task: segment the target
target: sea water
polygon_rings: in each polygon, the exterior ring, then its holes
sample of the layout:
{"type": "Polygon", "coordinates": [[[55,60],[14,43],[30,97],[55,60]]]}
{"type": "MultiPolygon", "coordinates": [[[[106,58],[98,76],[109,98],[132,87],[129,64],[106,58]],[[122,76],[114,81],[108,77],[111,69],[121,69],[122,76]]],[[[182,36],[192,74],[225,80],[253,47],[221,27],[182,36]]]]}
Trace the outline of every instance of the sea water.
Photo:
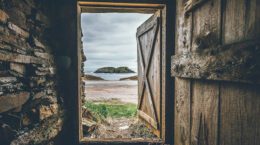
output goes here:
{"type": "Polygon", "coordinates": [[[86,74],[91,75],[103,78],[105,80],[116,81],[122,79],[120,78],[132,77],[130,76],[135,76],[138,74],[136,73],[88,73],[86,74]]]}

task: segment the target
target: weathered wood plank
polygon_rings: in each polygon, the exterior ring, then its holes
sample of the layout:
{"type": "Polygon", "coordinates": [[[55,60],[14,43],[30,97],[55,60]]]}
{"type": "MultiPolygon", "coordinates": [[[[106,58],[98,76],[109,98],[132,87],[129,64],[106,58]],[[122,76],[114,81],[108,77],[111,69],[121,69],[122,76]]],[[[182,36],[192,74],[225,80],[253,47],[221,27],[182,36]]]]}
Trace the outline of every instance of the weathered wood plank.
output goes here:
{"type": "Polygon", "coordinates": [[[157,6],[161,4],[166,4],[166,0],[79,0],[78,2],[80,6],[88,5],[97,6],[95,5],[110,6],[117,6],[134,7],[132,6],[136,7],[155,6],[157,6]]]}
{"type": "MultiPolygon", "coordinates": [[[[218,114],[219,92],[219,84],[216,82],[199,80],[195,80],[192,82],[190,94],[191,93],[191,128],[190,145],[218,145],[218,114]]],[[[194,9],[192,12],[193,17],[192,40],[192,52],[200,52],[196,49],[204,49],[204,47],[213,47],[213,51],[217,51],[214,46],[218,45],[220,41],[221,23],[220,5],[220,0],[211,0],[209,1],[201,0],[194,4],[193,3],[194,9]],[[211,41],[204,42],[203,43],[204,39],[211,39],[211,41]]]]}
{"type": "Polygon", "coordinates": [[[260,132],[259,134],[260,127],[259,125],[260,119],[260,94],[259,85],[242,84],[234,83],[222,83],[221,90],[221,117],[220,123],[221,121],[220,132],[220,144],[223,145],[259,145],[260,132]]]}
{"type": "Polygon", "coordinates": [[[194,11],[200,7],[206,2],[210,0],[188,0],[185,4],[185,16],[187,16],[190,12],[194,11]]]}
{"type": "Polygon", "coordinates": [[[243,42],[230,45],[226,45],[221,47],[216,48],[215,50],[211,49],[207,52],[203,53],[196,53],[196,52],[177,55],[172,57],[172,66],[171,70],[172,72],[172,76],[176,76],[180,77],[201,79],[216,80],[234,81],[239,82],[256,83],[260,83],[260,63],[259,65],[260,60],[259,55],[260,55],[260,51],[258,42],[248,41],[243,42]]]}
{"type": "Polygon", "coordinates": [[[140,13],[149,14],[153,13],[157,11],[157,9],[153,8],[129,8],[113,7],[100,7],[86,6],[82,6],[82,11],[88,13],[109,13],[113,12],[114,13],[118,12],[123,13],[140,13]]]}
{"type": "MultiPolygon", "coordinates": [[[[174,106],[175,114],[174,112],[175,117],[174,122],[174,144],[177,145],[190,145],[190,138],[191,132],[190,134],[191,124],[191,93],[190,95],[191,87],[191,80],[187,79],[177,78],[175,78],[175,99],[174,106]]],[[[182,53],[191,51],[192,33],[192,16],[190,17],[185,17],[185,12],[184,8],[185,6],[185,2],[184,0],[182,1],[178,0],[177,2],[176,0],[176,25],[177,29],[175,34],[176,38],[176,41],[175,54],[182,54],[182,53]]]]}
{"type": "Polygon", "coordinates": [[[192,104],[191,133],[191,145],[219,145],[217,144],[218,128],[218,112],[219,91],[219,86],[217,82],[209,81],[194,80],[192,87],[192,104]]]}
{"type": "Polygon", "coordinates": [[[161,19],[162,23],[161,32],[162,33],[161,44],[162,47],[161,52],[162,62],[161,77],[162,87],[161,85],[162,91],[162,97],[161,95],[162,100],[160,104],[161,104],[162,108],[161,119],[161,139],[165,141],[165,144],[170,144],[170,145],[174,143],[174,127],[173,123],[174,117],[174,106],[173,108],[174,102],[174,78],[171,77],[170,68],[171,57],[174,53],[174,49],[167,49],[170,48],[175,48],[174,44],[175,44],[174,40],[176,19],[175,10],[176,12],[176,1],[170,1],[165,8],[161,10],[162,14],[162,18],[161,19]],[[167,26],[171,26],[172,27],[167,27],[167,26]]]}
{"type": "MultiPolygon", "coordinates": [[[[259,106],[260,102],[260,94],[259,90],[260,86],[255,84],[231,83],[225,83],[221,83],[220,106],[220,139],[219,144],[232,145],[259,145],[259,132],[260,128],[259,124],[260,120],[259,117],[260,111],[259,106]]],[[[243,40],[256,40],[259,44],[259,27],[260,29],[259,20],[259,10],[260,6],[259,4],[259,0],[226,0],[224,10],[223,33],[223,41],[224,45],[230,44],[236,42],[243,40]]],[[[231,55],[228,57],[232,57],[231,55]]]]}
{"type": "Polygon", "coordinates": [[[101,138],[83,138],[80,144],[78,145],[108,145],[112,144],[119,145],[168,145],[170,144],[166,144],[160,139],[156,139],[150,140],[152,139],[135,138],[121,138],[114,140],[113,140],[109,138],[105,138],[99,139],[101,138]]]}
{"type": "MultiPolygon", "coordinates": [[[[192,27],[186,27],[186,22],[179,25],[178,21],[182,20],[181,16],[177,15],[178,20],[177,23],[177,46],[176,57],[179,57],[177,64],[184,62],[182,66],[176,68],[180,77],[197,78],[195,77],[187,77],[193,75],[203,79],[212,79],[207,77],[222,78],[212,80],[222,80],[246,82],[259,82],[259,64],[254,63],[259,61],[259,51],[258,32],[259,28],[257,20],[257,4],[256,0],[230,0],[226,1],[212,0],[196,8],[188,18],[192,19],[192,27]],[[208,65],[212,65],[214,69],[205,71],[201,66],[208,67],[208,65]],[[185,69],[190,69],[188,64],[194,64],[189,72],[185,75],[185,69]],[[192,38],[192,47],[184,45],[192,38]],[[189,31],[193,31],[190,38],[185,37],[189,31]],[[223,69],[228,72],[223,75],[223,69]],[[213,70],[218,73],[212,74],[211,71],[213,70]],[[224,67],[220,69],[215,69],[218,67],[224,67]],[[249,70],[252,76],[248,75],[249,70]],[[220,14],[220,10],[225,12],[220,14]],[[223,26],[220,25],[222,20],[223,26]],[[221,6],[219,2],[223,2],[221,6]],[[243,39],[243,43],[237,43],[242,41],[243,39]],[[193,60],[186,61],[191,58],[193,60]],[[224,15],[223,19],[219,19],[223,16],[224,15]],[[235,78],[228,78],[232,76],[235,78]]],[[[257,144],[257,138],[259,138],[259,127],[256,122],[259,122],[259,104],[259,99],[255,99],[259,94],[256,88],[259,88],[259,85],[255,86],[247,84],[236,83],[226,83],[212,81],[194,80],[188,90],[188,85],[183,85],[181,80],[190,80],[177,78],[175,86],[177,104],[175,101],[175,144],[195,144],[203,145],[211,144],[246,145],[257,144]],[[192,115],[185,112],[179,112],[179,104],[180,96],[185,96],[186,100],[191,99],[189,105],[186,104],[185,111],[192,110],[192,115]],[[187,121],[185,125],[190,127],[189,129],[180,127],[183,120],[187,121]],[[188,137],[184,136],[190,133],[188,137]],[[256,100],[256,104],[252,101],[256,100]],[[229,116],[231,113],[232,117],[229,116]]],[[[181,14],[180,10],[179,5],[177,9],[177,14],[181,14]]],[[[183,1],[176,1],[180,4],[183,1]]]]}
{"type": "Polygon", "coordinates": [[[191,112],[190,103],[191,105],[190,92],[191,88],[190,87],[190,80],[187,79],[177,78],[175,80],[175,105],[174,103],[175,109],[175,115],[174,126],[175,124],[174,131],[174,143],[177,145],[190,145],[190,138],[191,132],[190,134],[191,122],[191,112]]]}
{"type": "Polygon", "coordinates": [[[142,111],[139,110],[138,113],[139,116],[143,119],[150,125],[156,129],[158,129],[159,125],[157,121],[156,121],[152,118],[142,111]]]}
{"type": "Polygon", "coordinates": [[[260,38],[259,37],[257,33],[257,26],[259,29],[259,24],[258,26],[256,22],[258,21],[256,15],[257,17],[257,13],[259,13],[259,8],[255,7],[257,6],[257,1],[259,0],[225,0],[225,5],[223,23],[223,40],[224,44],[229,44],[244,40],[251,39],[255,39],[256,37],[260,38]]]}
{"type": "Polygon", "coordinates": [[[160,136],[161,122],[161,104],[162,100],[161,95],[161,58],[161,32],[160,34],[161,28],[161,21],[159,20],[162,12],[158,11],[140,26],[137,30],[136,36],[138,41],[138,59],[139,79],[138,77],[139,85],[139,98],[138,109],[144,113],[138,114],[145,119],[146,119],[148,123],[152,123],[150,125],[156,135],[160,136]],[[152,118],[147,120],[148,116],[152,118]],[[148,121],[153,119],[155,121],[148,121]],[[145,112],[146,116],[143,115],[145,112]]]}
{"type": "Polygon", "coordinates": [[[82,0],[78,2],[81,6],[82,10],[82,12],[95,13],[117,12],[123,13],[121,12],[134,13],[154,13],[159,9],[163,9],[161,8],[165,7],[166,1],[162,0],[161,1],[141,0],[130,0],[132,1],[124,0],[113,0],[95,1],[82,0]]]}

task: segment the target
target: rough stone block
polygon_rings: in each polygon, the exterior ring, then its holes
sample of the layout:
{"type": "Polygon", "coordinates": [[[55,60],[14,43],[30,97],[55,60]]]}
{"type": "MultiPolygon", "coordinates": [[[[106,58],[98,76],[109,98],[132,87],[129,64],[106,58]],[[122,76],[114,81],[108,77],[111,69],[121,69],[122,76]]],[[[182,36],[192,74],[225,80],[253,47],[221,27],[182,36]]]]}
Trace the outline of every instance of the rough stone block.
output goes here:
{"type": "Polygon", "coordinates": [[[35,57],[27,55],[17,54],[12,53],[4,51],[0,51],[0,60],[4,61],[13,62],[28,64],[32,63],[37,64],[43,64],[48,63],[42,59],[35,57]]]}
{"type": "Polygon", "coordinates": [[[44,90],[39,92],[38,92],[33,95],[33,99],[38,99],[46,95],[46,91],[44,90]]]}
{"type": "Polygon", "coordinates": [[[17,81],[17,78],[15,77],[8,76],[6,77],[0,77],[0,83],[3,84],[9,83],[13,83],[17,81]]]}
{"type": "Polygon", "coordinates": [[[49,81],[45,83],[45,86],[48,87],[54,87],[56,85],[54,81],[49,81]]]}
{"type": "Polygon", "coordinates": [[[0,143],[3,145],[5,145],[10,144],[10,143],[15,137],[16,132],[8,125],[6,124],[0,124],[1,125],[0,128],[0,143]]]}
{"type": "MultiPolygon", "coordinates": [[[[0,47],[2,49],[20,53],[21,54],[27,54],[27,52],[31,52],[33,50],[28,44],[24,38],[21,38],[17,39],[17,36],[13,34],[9,33],[11,34],[4,34],[0,36],[0,42],[2,45],[0,47]]],[[[10,31],[9,29],[8,31],[10,31]]]]}
{"type": "Polygon", "coordinates": [[[0,86],[0,91],[5,93],[8,92],[6,93],[15,92],[21,90],[22,90],[23,86],[24,86],[23,83],[18,82],[16,83],[8,83],[1,85],[0,86]]]}
{"type": "Polygon", "coordinates": [[[37,66],[39,67],[35,66],[38,71],[43,72],[49,72],[50,70],[50,68],[48,67],[41,67],[37,66]]]}
{"type": "Polygon", "coordinates": [[[50,72],[51,75],[55,75],[57,73],[57,69],[53,67],[51,67],[49,68],[50,72]]]}
{"type": "Polygon", "coordinates": [[[58,113],[58,104],[52,104],[48,106],[41,105],[39,109],[39,112],[40,120],[43,120],[53,115],[58,113]]]}
{"type": "Polygon", "coordinates": [[[8,51],[12,51],[12,49],[10,45],[8,45],[1,43],[1,40],[0,42],[0,49],[7,50],[8,51]]]}
{"type": "Polygon", "coordinates": [[[36,70],[35,73],[37,76],[44,76],[50,74],[50,72],[44,71],[40,71],[36,70]]]}
{"type": "Polygon", "coordinates": [[[38,76],[42,76],[47,75],[52,76],[56,74],[56,69],[52,67],[37,67],[35,71],[35,74],[38,76]]]}
{"type": "Polygon", "coordinates": [[[31,124],[31,118],[30,120],[29,116],[25,115],[22,117],[22,124],[23,126],[27,126],[31,124]]]}
{"type": "Polygon", "coordinates": [[[25,38],[29,38],[29,33],[25,31],[21,28],[14,24],[10,22],[8,22],[8,28],[13,31],[17,34],[18,34],[24,37],[25,38]]]}
{"type": "Polygon", "coordinates": [[[16,72],[22,75],[23,77],[26,73],[26,68],[24,64],[14,63],[10,63],[10,68],[11,70],[16,72]]]}
{"type": "Polygon", "coordinates": [[[24,0],[24,1],[29,7],[34,8],[36,7],[35,1],[29,0],[24,0]]]}
{"type": "Polygon", "coordinates": [[[48,104],[53,104],[58,102],[57,98],[57,94],[53,95],[46,95],[41,98],[43,100],[46,102],[50,103],[48,104]]]}
{"type": "Polygon", "coordinates": [[[50,60],[54,58],[53,57],[51,54],[47,53],[34,52],[35,56],[39,57],[50,60]]]}
{"type": "Polygon", "coordinates": [[[8,11],[10,9],[17,9],[15,10],[20,11],[22,12],[26,15],[30,15],[31,13],[32,6],[31,8],[30,5],[23,0],[18,1],[16,0],[7,0],[9,1],[5,3],[7,3],[9,7],[7,8],[10,8],[6,10],[8,11]]]}
{"type": "Polygon", "coordinates": [[[9,17],[3,10],[0,10],[0,22],[2,23],[6,23],[9,17]]]}
{"type": "Polygon", "coordinates": [[[46,80],[45,76],[42,76],[38,77],[31,77],[30,80],[30,87],[38,87],[46,82],[46,80]]]}
{"type": "Polygon", "coordinates": [[[35,18],[38,22],[39,21],[47,27],[50,25],[50,22],[47,16],[46,17],[43,13],[39,12],[37,13],[36,14],[35,18]]]}
{"type": "Polygon", "coordinates": [[[24,13],[24,12],[19,9],[15,8],[11,8],[13,9],[7,9],[6,12],[8,14],[10,18],[9,17],[8,21],[13,23],[20,27],[21,28],[25,29],[23,30],[27,30],[30,28],[28,27],[27,27],[26,23],[27,19],[25,14],[24,13]]]}
{"type": "Polygon", "coordinates": [[[35,144],[46,144],[46,141],[49,141],[56,137],[61,130],[62,129],[63,121],[61,114],[60,116],[55,116],[42,122],[39,126],[23,134],[14,140],[12,141],[10,145],[13,145],[24,144],[22,145],[34,143],[35,144]]]}
{"type": "Polygon", "coordinates": [[[45,49],[45,47],[38,39],[34,38],[33,37],[33,42],[35,46],[41,48],[45,49]]]}
{"type": "Polygon", "coordinates": [[[52,89],[47,89],[47,94],[50,95],[54,93],[55,91],[52,89]]]}
{"type": "Polygon", "coordinates": [[[27,102],[27,101],[30,97],[30,93],[28,92],[19,92],[21,93],[12,94],[8,94],[0,96],[0,113],[2,113],[10,110],[21,106],[25,103],[27,102]]]}

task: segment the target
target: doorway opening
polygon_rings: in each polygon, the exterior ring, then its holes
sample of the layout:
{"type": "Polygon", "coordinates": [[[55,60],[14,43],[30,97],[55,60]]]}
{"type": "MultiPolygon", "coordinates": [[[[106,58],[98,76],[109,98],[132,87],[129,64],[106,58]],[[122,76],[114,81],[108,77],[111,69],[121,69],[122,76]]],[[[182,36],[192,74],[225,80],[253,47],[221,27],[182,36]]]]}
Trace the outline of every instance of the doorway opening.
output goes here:
{"type": "MultiPolygon", "coordinates": [[[[169,106],[166,102],[166,95],[169,91],[169,89],[165,87],[170,77],[170,72],[165,70],[167,65],[168,67],[170,60],[170,51],[166,56],[166,53],[172,49],[166,49],[167,44],[166,41],[166,9],[165,4],[155,3],[135,3],[103,2],[85,2],[79,2],[78,14],[78,56],[83,53],[83,50],[80,54],[80,48],[83,48],[81,40],[82,36],[81,22],[82,13],[120,13],[126,15],[126,13],[138,13],[149,14],[153,15],[140,25],[134,33],[136,33],[137,57],[137,67],[136,72],[138,72],[137,78],[138,82],[138,98],[136,115],[139,121],[149,128],[152,133],[151,135],[156,136],[154,140],[150,138],[145,139],[141,138],[125,138],[121,137],[117,138],[110,137],[106,138],[91,138],[91,135],[86,138],[83,133],[83,127],[82,114],[86,113],[82,108],[84,103],[84,107],[89,109],[95,105],[107,105],[106,102],[100,103],[90,102],[93,104],[85,104],[82,100],[85,88],[78,87],[78,99],[77,104],[79,112],[78,117],[78,136],[80,143],[94,143],[103,144],[118,143],[137,144],[162,143],[171,140],[168,136],[167,132],[173,131],[166,127],[167,123],[165,122],[169,121],[172,114],[167,115],[168,121],[166,118],[166,106],[169,106]]],[[[82,83],[81,79],[86,79],[84,75],[80,75],[78,71],[78,81],[78,86],[82,83]]],[[[78,59],[78,64],[82,64],[81,59],[78,59]]],[[[124,28],[128,30],[128,27],[124,28]]],[[[121,66],[115,66],[116,68],[121,66]]],[[[94,79],[100,79],[99,77],[94,79]]]]}
{"type": "Polygon", "coordinates": [[[82,39],[83,45],[83,51],[86,58],[83,64],[83,81],[85,85],[83,92],[82,107],[82,120],[83,136],[87,138],[112,138],[110,139],[127,138],[158,139],[151,129],[147,127],[145,123],[139,120],[137,112],[138,100],[138,74],[136,30],[143,23],[153,15],[151,14],[125,13],[83,13],[81,16],[81,26],[83,35],[82,39]]]}

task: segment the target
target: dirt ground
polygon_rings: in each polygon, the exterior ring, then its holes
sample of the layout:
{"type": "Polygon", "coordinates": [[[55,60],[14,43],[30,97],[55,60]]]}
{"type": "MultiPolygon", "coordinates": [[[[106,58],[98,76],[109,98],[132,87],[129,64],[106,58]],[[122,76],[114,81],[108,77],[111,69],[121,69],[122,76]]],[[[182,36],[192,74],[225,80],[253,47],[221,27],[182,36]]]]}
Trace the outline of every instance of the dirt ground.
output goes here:
{"type": "Polygon", "coordinates": [[[85,134],[85,137],[94,138],[129,138],[152,139],[156,139],[158,138],[154,135],[153,134],[150,129],[145,126],[146,125],[141,122],[137,120],[139,119],[132,117],[134,118],[119,118],[113,119],[111,118],[106,120],[107,122],[108,123],[99,124],[92,130],[94,131],[88,134],[85,134]]]}

